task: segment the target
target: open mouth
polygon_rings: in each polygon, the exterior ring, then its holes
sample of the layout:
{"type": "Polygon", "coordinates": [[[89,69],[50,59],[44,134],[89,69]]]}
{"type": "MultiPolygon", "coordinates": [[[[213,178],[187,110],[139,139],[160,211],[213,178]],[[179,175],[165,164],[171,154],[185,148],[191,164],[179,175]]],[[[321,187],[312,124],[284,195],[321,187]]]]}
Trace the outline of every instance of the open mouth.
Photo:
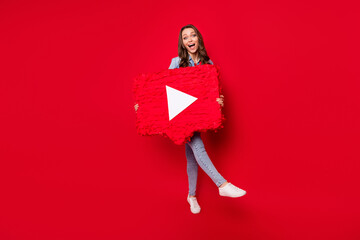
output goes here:
{"type": "Polygon", "coordinates": [[[190,44],[192,45],[188,45],[188,46],[190,49],[194,49],[195,48],[195,44],[190,44]]]}

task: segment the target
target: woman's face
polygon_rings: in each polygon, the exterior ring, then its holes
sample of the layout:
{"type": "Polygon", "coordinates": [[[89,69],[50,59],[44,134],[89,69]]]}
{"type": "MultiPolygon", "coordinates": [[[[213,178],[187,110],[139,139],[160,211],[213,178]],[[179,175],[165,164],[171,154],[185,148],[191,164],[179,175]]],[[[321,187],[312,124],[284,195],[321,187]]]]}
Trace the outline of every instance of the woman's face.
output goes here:
{"type": "Polygon", "coordinates": [[[198,41],[198,37],[193,28],[187,28],[182,31],[182,38],[183,44],[189,53],[195,53],[198,49],[199,45],[198,41]]]}

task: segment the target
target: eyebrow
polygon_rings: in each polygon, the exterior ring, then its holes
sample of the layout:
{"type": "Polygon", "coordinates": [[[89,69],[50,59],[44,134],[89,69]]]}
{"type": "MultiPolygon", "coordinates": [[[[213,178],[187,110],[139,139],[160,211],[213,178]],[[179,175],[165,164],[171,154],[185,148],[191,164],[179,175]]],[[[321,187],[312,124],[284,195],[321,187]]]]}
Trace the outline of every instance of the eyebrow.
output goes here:
{"type": "MultiPolygon", "coordinates": [[[[195,32],[191,32],[190,34],[195,34],[195,32]]],[[[183,37],[187,35],[188,34],[184,34],[183,37]]]]}

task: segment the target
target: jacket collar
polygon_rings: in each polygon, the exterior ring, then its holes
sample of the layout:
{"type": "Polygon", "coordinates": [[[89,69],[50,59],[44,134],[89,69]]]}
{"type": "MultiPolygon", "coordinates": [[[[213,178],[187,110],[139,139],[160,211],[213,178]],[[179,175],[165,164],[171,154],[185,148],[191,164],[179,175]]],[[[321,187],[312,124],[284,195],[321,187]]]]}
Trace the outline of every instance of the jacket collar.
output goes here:
{"type": "MultiPolygon", "coordinates": [[[[194,61],[191,57],[190,54],[188,54],[189,58],[188,56],[189,61],[195,62],[194,61]]],[[[200,62],[200,59],[199,60],[200,62]]]]}

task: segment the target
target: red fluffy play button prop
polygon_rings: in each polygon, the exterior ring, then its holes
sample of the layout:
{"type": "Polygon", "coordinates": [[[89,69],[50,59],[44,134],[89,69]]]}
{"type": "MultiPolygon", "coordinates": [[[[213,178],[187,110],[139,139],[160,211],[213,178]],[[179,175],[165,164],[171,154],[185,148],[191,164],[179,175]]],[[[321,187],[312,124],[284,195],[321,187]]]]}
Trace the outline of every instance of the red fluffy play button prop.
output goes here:
{"type": "Polygon", "coordinates": [[[177,144],[183,144],[188,141],[195,131],[216,130],[223,127],[222,123],[225,119],[220,106],[216,99],[219,98],[220,89],[219,80],[219,68],[215,65],[206,64],[192,67],[169,69],[155,73],[138,75],[135,79],[133,91],[135,96],[135,103],[139,103],[139,108],[137,111],[136,126],[138,134],[143,135],[161,135],[166,136],[177,144]]]}

